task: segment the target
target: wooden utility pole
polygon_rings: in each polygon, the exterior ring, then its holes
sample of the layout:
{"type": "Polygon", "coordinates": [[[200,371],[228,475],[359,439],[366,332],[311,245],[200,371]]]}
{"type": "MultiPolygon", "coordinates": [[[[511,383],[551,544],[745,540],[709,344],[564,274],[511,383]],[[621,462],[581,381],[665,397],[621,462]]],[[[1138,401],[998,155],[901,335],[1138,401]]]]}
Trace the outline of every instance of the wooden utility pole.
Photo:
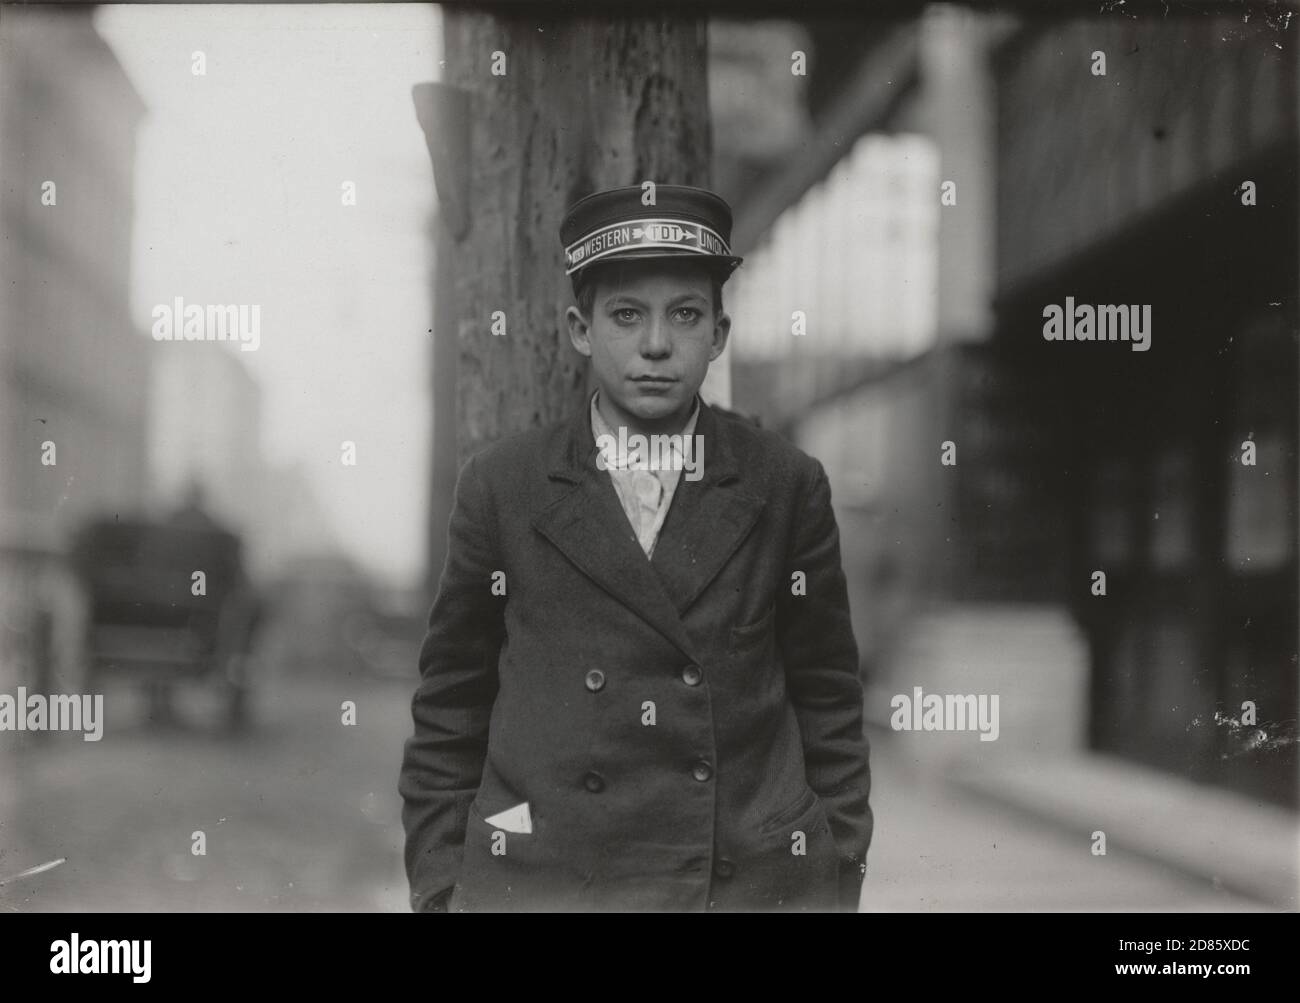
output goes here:
{"type": "Polygon", "coordinates": [[[569,345],[563,313],[572,300],[557,231],[564,211],[574,200],[601,188],[652,182],[708,186],[711,155],[706,24],[704,17],[566,17],[443,7],[445,61],[441,84],[417,86],[413,97],[431,154],[439,199],[434,330],[434,436],[429,533],[429,586],[434,586],[442,566],[456,470],[473,452],[506,435],[556,420],[584,405],[587,361],[569,345]]]}
{"type": "Polygon", "coordinates": [[[436,334],[457,339],[457,454],[459,460],[502,436],[561,418],[583,404],[585,360],[570,347],[562,314],[571,301],[570,281],[565,277],[558,227],[567,204],[597,189],[645,182],[707,185],[710,160],[706,29],[703,17],[545,17],[519,12],[496,14],[452,6],[444,9],[445,83],[463,93],[468,127],[462,130],[464,207],[453,210],[464,230],[450,242],[457,330],[436,334]]]}

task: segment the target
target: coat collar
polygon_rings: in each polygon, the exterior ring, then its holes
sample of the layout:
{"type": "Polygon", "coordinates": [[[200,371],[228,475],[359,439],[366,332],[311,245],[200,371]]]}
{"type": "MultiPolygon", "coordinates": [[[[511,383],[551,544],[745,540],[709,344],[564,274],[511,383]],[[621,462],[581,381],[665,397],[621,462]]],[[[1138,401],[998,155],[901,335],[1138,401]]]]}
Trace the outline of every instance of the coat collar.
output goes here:
{"type": "Polygon", "coordinates": [[[662,633],[690,658],[698,657],[681,618],[745,540],[766,502],[754,488],[756,472],[739,467],[734,429],[701,400],[695,433],[703,438],[702,476],[696,482],[681,478],[651,560],[647,560],[622,509],[608,472],[598,469],[588,407],[584,407],[548,441],[547,469],[549,478],[571,484],[572,488],[536,515],[532,525],[590,579],[662,633]]]}

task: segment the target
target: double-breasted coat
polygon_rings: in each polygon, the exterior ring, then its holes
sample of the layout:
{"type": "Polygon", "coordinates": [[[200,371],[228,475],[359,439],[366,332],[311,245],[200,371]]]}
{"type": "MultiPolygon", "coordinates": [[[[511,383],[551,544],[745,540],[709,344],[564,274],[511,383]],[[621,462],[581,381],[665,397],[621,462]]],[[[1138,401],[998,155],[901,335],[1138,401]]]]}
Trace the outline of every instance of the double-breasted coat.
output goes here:
{"type": "Polygon", "coordinates": [[[651,559],[641,551],[606,470],[599,469],[588,413],[498,442],[470,458],[459,472],[446,561],[419,657],[420,681],[412,703],[414,732],[407,742],[399,781],[413,909],[637,911],[855,909],[873,826],[858,663],[828,482],[822,465],[775,434],[701,403],[702,478],[681,477],[651,559]]]}

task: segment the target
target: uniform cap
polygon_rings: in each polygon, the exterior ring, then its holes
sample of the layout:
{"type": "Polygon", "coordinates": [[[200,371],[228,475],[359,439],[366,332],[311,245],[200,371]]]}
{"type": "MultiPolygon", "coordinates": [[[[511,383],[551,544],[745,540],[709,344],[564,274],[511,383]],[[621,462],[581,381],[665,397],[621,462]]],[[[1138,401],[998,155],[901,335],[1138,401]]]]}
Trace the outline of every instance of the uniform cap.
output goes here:
{"type": "Polygon", "coordinates": [[[599,191],[576,202],[567,210],[560,228],[560,238],[564,247],[566,276],[592,265],[605,262],[655,258],[695,258],[719,267],[725,277],[744,259],[731,253],[732,211],[719,195],[701,188],[670,185],[655,185],[653,206],[644,204],[645,191],[640,185],[599,191]]]}

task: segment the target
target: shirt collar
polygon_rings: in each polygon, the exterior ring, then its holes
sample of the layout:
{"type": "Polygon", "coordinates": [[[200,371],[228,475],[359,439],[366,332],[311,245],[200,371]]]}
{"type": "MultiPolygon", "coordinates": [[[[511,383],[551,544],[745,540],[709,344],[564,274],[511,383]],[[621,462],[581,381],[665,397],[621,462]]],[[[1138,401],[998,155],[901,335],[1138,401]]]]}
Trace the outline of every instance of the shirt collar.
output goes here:
{"type": "MultiPolygon", "coordinates": [[[[598,388],[593,394],[589,405],[593,438],[598,444],[602,435],[611,435],[614,441],[603,449],[606,466],[615,469],[627,469],[631,461],[638,455],[630,442],[627,451],[621,449],[618,435],[607,423],[597,407],[599,392],[598,388]]],[[[681,448],[681,443],[684,437],[693,435],[700,412],[701,400],[697,392],[691,414],[681,432],[669,440],[674,459],[680,462],[684,459],[681,448]]]]}

